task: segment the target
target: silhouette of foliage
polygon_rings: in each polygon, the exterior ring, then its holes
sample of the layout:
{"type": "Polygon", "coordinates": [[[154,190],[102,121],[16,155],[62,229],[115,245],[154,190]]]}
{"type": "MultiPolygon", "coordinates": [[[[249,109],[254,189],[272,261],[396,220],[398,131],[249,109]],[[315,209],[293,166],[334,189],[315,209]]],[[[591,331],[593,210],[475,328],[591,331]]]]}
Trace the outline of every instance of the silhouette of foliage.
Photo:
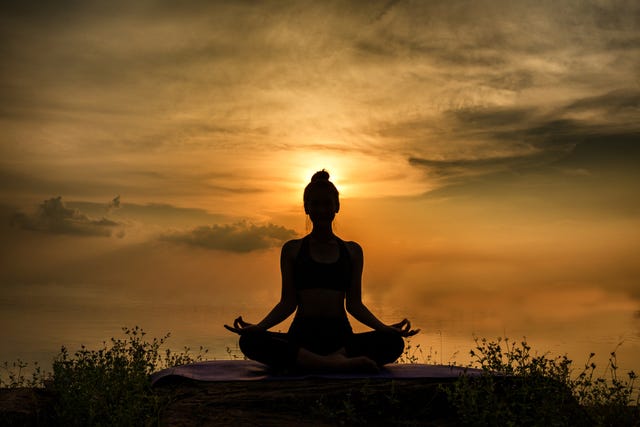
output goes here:
{"type": "Polygon", "coordinates": [[[28,364],[19,361],[11,365],[4,363],[4,370],[8,373],[7,380],[0,379],[0,385],[8,387],[42,387],[51,392],[53,399],[53,417],[55,424],[69,426],[102,425],[108,426],[157,424],[159,411],[166,403],[166,396],[151,391],[150,374],[160,369],[202,360],[208,351],[201,347],[197,354],[192,354],[188,346],[181,352],[174,352],[169,349],[162,352],[161,348],[171,334],[167,334],[161,338],[146,339],[146,333],[138,326],[131,328],[122,328],[126,337],[122,339],[111,338],[110,343],[104,342],[101,348],[92,351],[84,346],[72,354],[63,346],[53,362],[53,373],[46,373],[37,366],[31,377],[23,373],[28,364]]]}
{"type": "Polygon", "coordinates": [[[638,395],[634,383],[636,376],[633,371],[628,374],[628,380],[618,379],[615,352],[611,353],[608,367],[609,377],[595,377],[596,364],[592,362],[593,353],[584,368],[576,377],[572,375],[572,361],[565,355],[550,359],[547,354],[537,355],[532,354],[530,345],[524,340],[519,343],[511,341],[507,338],[499,338],[495,341],[475,338],[476,348],[469,353],[475,359],[470,366],[483,369],[481,377],[461,376],[454,386],[446,389],[449,400],[456,410],[459,422],[464,425],[480,426],[499,425],[512,426],[521,425],[639,425],[638,395]]]}

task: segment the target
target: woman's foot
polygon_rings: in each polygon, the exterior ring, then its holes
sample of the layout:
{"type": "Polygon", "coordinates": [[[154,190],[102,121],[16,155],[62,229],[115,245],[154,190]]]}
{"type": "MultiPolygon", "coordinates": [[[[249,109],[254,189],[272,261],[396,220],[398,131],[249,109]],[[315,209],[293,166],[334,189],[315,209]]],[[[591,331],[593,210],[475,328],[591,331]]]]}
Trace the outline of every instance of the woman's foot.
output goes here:
{"type": "Polygon", "coordinates": [[[368,373],[378,373],[379,369],[378,365],[371,359],[365,356],[358,356],[360,357],[346,358],[345,366],[349,372],[368,373]]]}
{"type": "Polygon", "coordinates": [[[346,352],[342,349],[335,353],[328,355],[320,355],[311,352],[305,349],[300,349],[298,355],[297,364],[300,368],[317,371],[332,372],[346,372],[369,373],[378,373],[379,369],[376,363],[371,359],[365,356],[351,357],[346,357],[346,352]]]}

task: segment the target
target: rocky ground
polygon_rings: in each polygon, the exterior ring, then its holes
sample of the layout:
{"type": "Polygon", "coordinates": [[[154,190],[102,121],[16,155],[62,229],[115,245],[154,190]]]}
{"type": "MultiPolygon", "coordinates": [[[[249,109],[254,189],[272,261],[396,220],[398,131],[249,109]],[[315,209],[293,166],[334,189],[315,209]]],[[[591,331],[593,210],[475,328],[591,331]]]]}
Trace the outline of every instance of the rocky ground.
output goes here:
{"type": "MultiPolygon", "coordinates": [[[[184,381],[179,383],[165,384],[156,388],[156,392],[169,398],[169,403],[165,405],[159,415],[159,424],[169,426],[289,426],[311,425],[320,426],[349,425],[455,425],[451,409],[447,404],[443,388],[447,386],[446,380],[342,380],[309,379],[292,381],[203,382],[184,381]]],[[[0,425],[49,425],[50,420],[52,397],[43,390],[25,389],[0,390],[0,425]]]]}
{"type": "Polygon", "coordinates": [[[305,425],[447,425],[453,416],[440,387],[444,384],[426,380],[318,380],[272,382],[194,383],[175,386],[171,392],[176,398],[161,414],[162,421],[168,425],[296,426],[305,425]]]}

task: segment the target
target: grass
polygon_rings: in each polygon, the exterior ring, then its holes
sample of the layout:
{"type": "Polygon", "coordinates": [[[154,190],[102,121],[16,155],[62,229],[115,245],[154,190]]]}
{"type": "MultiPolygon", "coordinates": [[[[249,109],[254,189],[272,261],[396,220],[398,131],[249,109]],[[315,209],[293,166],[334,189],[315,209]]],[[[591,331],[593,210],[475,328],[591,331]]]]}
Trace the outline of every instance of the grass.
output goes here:
{"type": "MultiPolygon", "coordinates": [[[[566,356],[555,358],[534,354],[525,339],[517,343],[503,337],[493,341],[476,338],[476,347],[470,351],[473,361],[469,366],[483,370],[481,377],[464,376],[431,392],[416,393],[393,382],[384,386],[370,384],[351,389],[343,396],[319,396],[311,409],[312,414],[332,422],[359,425],[380,422],[383,418],[393,424],[406,424],[420,416],[425,422],[438,411],[454,416],[456,425],[484,426],[514,426],[525,425],[566,426],[570,425],[627,426],[640,425],[639,397],[635,374],[619,375],[615,351],[611,353],[605,376],[597,375],[592,353],[586,365],[577,370],[566,356]]],[[[163,368],[203,360],[208,352],[202,348],[194,354],[187,348],[180,352],[162,349],[169,337],[148,339],[142,328],[123,328],[125,338],[113,338],[96,351],[83,347],[71,354],[64,346],[54,360],[52,372],[46,372],[36,365],[27,374],[28,364],[21,361],[1,365],[0,388],[30,387],[44,390],[52,396],[50,423],[58,425],[158,425],[163,408],[170,403],[171,396],[151,389],[149,374],[163,368]]],[[[420,346],[408,342],[400,363],[434,362],[435,357],[430,350],[425,357],[420,346]]],[[[230,358],[240,358],[233,349],[227,349],[230,358]]]]}

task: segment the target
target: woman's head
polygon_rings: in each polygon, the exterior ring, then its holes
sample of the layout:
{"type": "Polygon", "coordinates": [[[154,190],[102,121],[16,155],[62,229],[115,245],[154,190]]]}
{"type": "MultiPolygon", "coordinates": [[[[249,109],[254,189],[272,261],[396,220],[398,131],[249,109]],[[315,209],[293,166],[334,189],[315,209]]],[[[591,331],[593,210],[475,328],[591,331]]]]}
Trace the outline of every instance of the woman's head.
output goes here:
{"type": "Polygon", "coordinates": [[[310,182],[305,188],[303,197],[305,212],[310,215],[312,222],[318,215],[322,216],[326,210],[326,214],[330,214],[331,221],[335,215],[339,210],[340,206],[338,189],[335,186],[329,179],[329,173],[324,169],[315,173],[312,177],[310,182]]]}

